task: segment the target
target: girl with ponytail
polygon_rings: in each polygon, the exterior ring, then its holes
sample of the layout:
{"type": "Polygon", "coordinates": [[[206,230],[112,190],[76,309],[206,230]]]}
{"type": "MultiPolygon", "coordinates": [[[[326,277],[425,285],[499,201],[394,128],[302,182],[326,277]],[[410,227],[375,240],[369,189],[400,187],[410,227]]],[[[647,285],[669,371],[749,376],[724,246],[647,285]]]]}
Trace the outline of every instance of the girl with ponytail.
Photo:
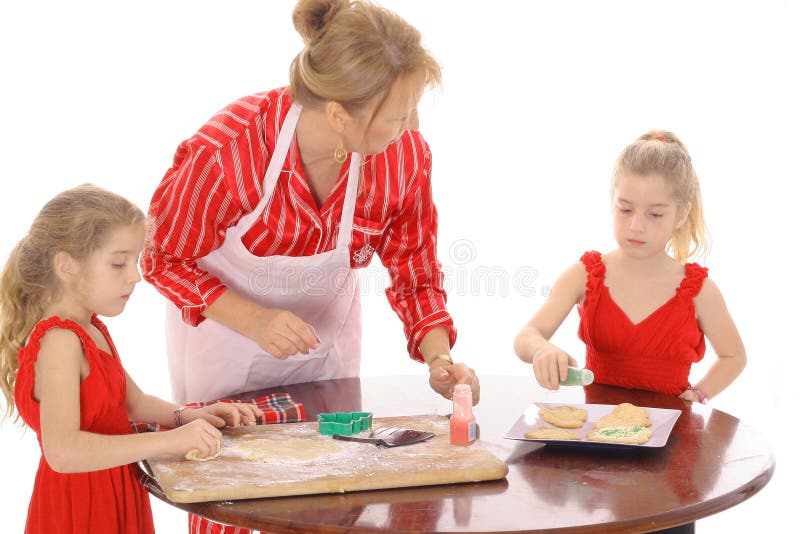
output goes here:
{"type": "Polygon", "coordinates": [[[29,508],[25,533],[105,534],[111,532],[138,534],[154,532],[147,492],[139,485],[132,463],[161,454],[211,456],[218,451],[221,434],[217,427],[253,423],[260,410],[246,404],[217,403],[197,409],[185,409],[142,392],[125,371],[107,329],[98,316],[116,316],[122,312],[136,284],[141,280],[136,263],[145,238],[145,216],[135,205],[120,196],[87,183],[57,195],[42,208],[27,233],[9,256],[0,281],[0,383],[6,402],[5,416],[13,416],[15,407],[23,421],[36,432],[42,453],[29,508]],[[130,420],[180,428],[165,432],[134,434],[130,420]]]}
{"type": "Polygon", "coordinates": [[[686,147],[672,132],[659,130],[647,132],[623,150],[617,160],[612,177],[612,202],[614,235],[618,248],[607,253],[587,252],[559,278],[546,302],[516,337],[515,350],[520,359],[531,364],[538,383],[548,389],[558,389],[559,382],[566,379],[568,366],[578,365],[576,359],[548,341],[576,304],[580,315],[579,335],[586,345],[586,367],[594,372],[595,382],[677,395],[688,401],[705,402],[727,388],[741,372],[746,364],[745,348],[718,287],[707,275],[708,269],[687,260],[703,255],[708,246],[698,179],[686,147]],[[693,386],[689,381],[690,367],[704,356],[707,338],[718,358],[705,376],[693,386]]]}

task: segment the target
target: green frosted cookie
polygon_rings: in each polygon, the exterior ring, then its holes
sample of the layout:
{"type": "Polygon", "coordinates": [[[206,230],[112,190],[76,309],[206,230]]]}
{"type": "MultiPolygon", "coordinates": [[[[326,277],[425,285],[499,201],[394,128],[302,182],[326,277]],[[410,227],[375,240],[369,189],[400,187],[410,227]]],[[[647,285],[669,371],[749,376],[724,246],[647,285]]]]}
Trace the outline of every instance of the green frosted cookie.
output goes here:
{"type": "Polygon", "coordinates": [[[589,433],[588,439],[592,441],[596,441],[638,445],[646,443],[652,435],[652,429],[642,426],[634,426],[632,427],[614,427],[596,428],[589,433]]]}

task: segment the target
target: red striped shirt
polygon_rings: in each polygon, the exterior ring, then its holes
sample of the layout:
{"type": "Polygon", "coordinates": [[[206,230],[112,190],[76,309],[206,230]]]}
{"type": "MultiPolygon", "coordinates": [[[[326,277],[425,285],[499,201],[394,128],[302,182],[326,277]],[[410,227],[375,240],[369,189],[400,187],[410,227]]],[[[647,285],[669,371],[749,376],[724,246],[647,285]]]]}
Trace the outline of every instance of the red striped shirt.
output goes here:
{"type": "MultiPolygon", "coordinates": [[[[241,98],[220,111],[190,138],[179,145],[174,160],[154,194],[149,213],[154,223],[140,261],[143,277],[182,310],[184,321],[195,326],[205,318],[200,314],[226,290],[222,281],[199,268],[196,261],[221,245],[227,228],[255,208],[262,193],[263,179],[276,138],[291,103],[287,90],[282,88],[241,98]]],[[[408,130],[382,153],[364,157],[363,176],[356,202],[351,250],[351,267],[365,268],[376,251],[390,275],[390,287],[385,291],[390,304],[403,322],[411,357],[422,360],[418,345],[424,335],[437,325],[448,329],[452,346],[456,333],[446,305],[441,266],[436,257],[437,213],[431,195],[431,153],[420,132],[408,130]]],[[[278,183],[263,214],[243,237],[243,244],[255,255],[308,256],[333,249],[343,206],[349,158],[343,165],[338,181],[321,208],[317,207],[305,178],[295,138],[292,143],[278,183]]]]}

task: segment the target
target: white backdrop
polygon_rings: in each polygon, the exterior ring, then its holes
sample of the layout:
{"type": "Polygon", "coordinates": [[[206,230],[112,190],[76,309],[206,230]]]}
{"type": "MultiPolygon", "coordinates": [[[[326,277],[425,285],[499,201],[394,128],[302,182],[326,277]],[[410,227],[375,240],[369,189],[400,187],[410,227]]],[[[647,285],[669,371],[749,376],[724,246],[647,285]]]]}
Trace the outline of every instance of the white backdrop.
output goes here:
{"type": "MultiPolygon", "coordinates": [[[[800,88],[797,79],[800,8],[792,1],[703,2],[479,1],[384,0],[381,4],[398,12],[422,31],[428,47],[443,65],[444,87],[423,98],[421,128],[434,153],[434,191],[440,215],[439,254],[448,275],[449,307],[460,331],[454,357],[475,367],[479,374],[531,374],[512,352],[512,337],[540,305],[557,275],[587,249],[609,250],[612,246],[607,183],[615,157],[623,147],[649,128],[670,128],[686,142],[700,177],[713,247],[707,262],[744,337],[750,360],[743,376],[713,403],[768,433],[778,456],[777,475],[761,494],[726,512],[700,522],[700,530],[737,532],[791,517],[781,503],[799,469],[780,412],[797,410],[798,349],[792,333],[799,314],[791,311],[800,295],[793,277],[797,229],[795,190],[800,88]]],[[[0,197],[0,253],[3,261],[43,203],[59,191],[89,180],[125,195],[145,209],[178,144],[233,98],[288,83],[288,65],[302,44],[291,23],[292,1],[245,1],[37,2],[5,2],[0,9],[0,151],[5,194],[0,197]]],[[[163,343],[163,299],[143,282],[122,317],[107,320],[127,369],[146,391],[170,397],[163,343]]],[[[361,274],[364,313],[363,375],[425,372],[407,359],[401,325],[382,296],[388,278],[377,260],[361,274]]],[[[1,430],[0,490],[5,532],[21,532],[38,455],[35,436],[5,422],[1,430]]],[[[184,516],[153,500],[159,532],[183,532],[184,516]]],[[[553,339],[582,359],[574,314],[553,339]]],[[[712,352],[692,373],[701,375],[715,356],[712,352]]],[[[531,400],[542,393],[531,378],[531,400]]]]}

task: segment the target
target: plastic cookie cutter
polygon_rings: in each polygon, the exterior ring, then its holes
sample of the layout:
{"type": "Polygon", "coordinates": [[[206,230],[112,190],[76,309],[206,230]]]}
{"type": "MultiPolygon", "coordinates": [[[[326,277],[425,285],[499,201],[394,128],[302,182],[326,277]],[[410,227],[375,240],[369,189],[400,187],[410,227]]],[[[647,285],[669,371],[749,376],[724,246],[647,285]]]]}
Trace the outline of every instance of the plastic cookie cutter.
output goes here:
{"type": "Polygon", "coordinates": [[[371,429],[373,414],[370,412],[337,412],[333,413],[324,413],[318,414],[318,429],[320,434],[327,435],[344,435],[349,436],[367,430],[371,429]]]}

